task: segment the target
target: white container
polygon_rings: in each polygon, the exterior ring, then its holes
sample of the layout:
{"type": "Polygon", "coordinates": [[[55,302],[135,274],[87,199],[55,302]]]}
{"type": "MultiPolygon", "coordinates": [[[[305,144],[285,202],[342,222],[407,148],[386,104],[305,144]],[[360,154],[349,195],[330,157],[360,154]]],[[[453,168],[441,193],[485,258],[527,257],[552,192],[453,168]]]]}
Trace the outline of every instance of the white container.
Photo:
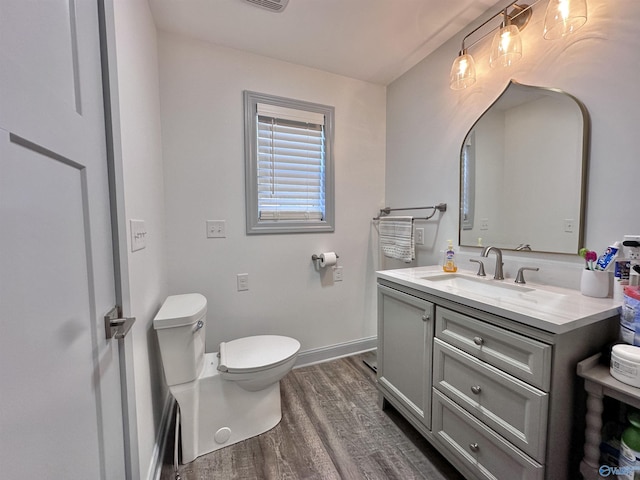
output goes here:
{"type": "Polygon", "coordinates": [[[611,275],[610,272],[605,271],[584,269],[582,272],[580,288],[582,294],[586,296],[604,298],[609,296],[610,288],[610,279],[611,275]]]}
{"type": "Polygon", "coordinates": [[[613,377],[626,384],[640,388],[640,347],[629,345],[618,344],[613,346],[611,356],[610,372],[613,377]]]}

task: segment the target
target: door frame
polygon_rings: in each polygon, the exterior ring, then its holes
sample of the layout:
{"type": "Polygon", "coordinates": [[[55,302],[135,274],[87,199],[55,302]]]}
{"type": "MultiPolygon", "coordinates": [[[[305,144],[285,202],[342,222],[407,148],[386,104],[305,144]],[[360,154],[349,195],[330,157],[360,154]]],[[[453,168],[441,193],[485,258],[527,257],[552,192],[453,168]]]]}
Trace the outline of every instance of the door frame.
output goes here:
{"type": "MultiPolygon", "coordinates": [[[[123,316],[128,317],[132,316],[127,255],[128,248],[124,196],[124,181],[120,129],[120,121],[115,33],[115,24],[113,0],[97,0],[99,21],[105,130],[109,184],[115,289],[117,305],[121,307],[123,316]]],[[[120,377],[122,402],[125,470],[127,480],[137,479],[140,471],[136,406],[133,343],[130,335],[119,340],[120,377]]]]}

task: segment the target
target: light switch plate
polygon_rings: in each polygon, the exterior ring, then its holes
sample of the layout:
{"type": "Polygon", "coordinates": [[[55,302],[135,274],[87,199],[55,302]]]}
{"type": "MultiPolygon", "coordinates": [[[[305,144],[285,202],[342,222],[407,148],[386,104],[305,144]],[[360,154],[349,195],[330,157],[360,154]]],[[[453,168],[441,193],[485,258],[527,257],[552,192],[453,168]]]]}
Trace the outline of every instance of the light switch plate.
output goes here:
{"type": "Polygon", "coordinates": [[[130,222],[131,244],[131,251],[134,252],[146,248],[146,233],[145,222],[142,220],[135,220],[131,219],[130,222]]]}
{"type": "Polygon", "coordinates": [[[206,223],[207,234],[207,238],[226,238],[226,220],[207,220],[206,223]]]}

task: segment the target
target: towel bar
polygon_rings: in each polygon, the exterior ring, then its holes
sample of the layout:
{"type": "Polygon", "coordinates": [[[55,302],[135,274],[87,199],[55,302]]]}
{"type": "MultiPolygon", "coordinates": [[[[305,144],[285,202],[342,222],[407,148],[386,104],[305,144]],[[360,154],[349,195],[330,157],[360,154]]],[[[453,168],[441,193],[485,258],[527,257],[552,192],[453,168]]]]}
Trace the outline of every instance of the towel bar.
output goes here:
{"type": "Polygon", "coordinates": [[[412,210],[433,209],[433,213],[426,217],[420,217],[415,219],[426,220],[431,218],[435,215],[436,211],[446,212],[447,208],[447,203],[442,203],[432,206],[416,207],[396,208],[392,208],[386,207],[380,210],[379,216],[373,218],[373,220],[378,220],[385,215],[389,215],[391,211],[412,210]]]}

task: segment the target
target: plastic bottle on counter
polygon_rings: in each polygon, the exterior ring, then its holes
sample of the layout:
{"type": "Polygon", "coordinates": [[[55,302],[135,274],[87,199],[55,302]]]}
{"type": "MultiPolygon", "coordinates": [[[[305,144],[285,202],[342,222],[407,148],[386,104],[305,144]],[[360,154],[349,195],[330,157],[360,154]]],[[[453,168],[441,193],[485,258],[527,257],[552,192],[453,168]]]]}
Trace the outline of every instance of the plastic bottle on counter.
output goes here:
{"type": "Polygon", "coordinates": [[[629,285],[630,268],[630,260],[624,259],[616,258],[614,266],[614,277],[613,296],[614,300],[618,301],[622,301],[624,297],[624,287],[629,285]]]}
{"type": "Polygon", "coordinates": [[[444,257],[443,270],[446,272],[457,272],[457,267],[455,261],[455,252],[453,248],[453,244],[452,240],[448,240],[448,246],[445,252],[444,257]]]}
{"type": "Polygon", "coordinates": [[[640,480],[640,412],[634,410],[628,414],[628,419],[631,425],[625,429],[622,435],[620,448],[618,480],[640,480]]]}

